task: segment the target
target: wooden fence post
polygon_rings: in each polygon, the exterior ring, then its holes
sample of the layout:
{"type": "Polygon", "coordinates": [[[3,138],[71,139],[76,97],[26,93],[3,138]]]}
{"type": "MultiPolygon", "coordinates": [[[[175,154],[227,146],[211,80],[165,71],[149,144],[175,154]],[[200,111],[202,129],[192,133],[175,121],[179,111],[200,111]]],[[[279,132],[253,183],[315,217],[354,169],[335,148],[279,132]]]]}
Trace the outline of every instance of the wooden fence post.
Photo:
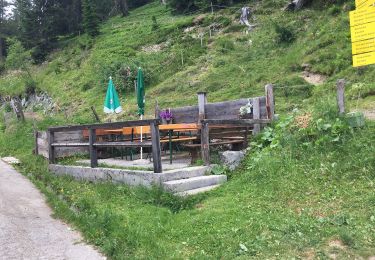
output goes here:
{"type": "Polygon", "coordinates": [[[202,123],[200,122],[206,118],[205,114],[206,114],[205,110],[205,106],[207,103],[207,96],[206,92],[198,92],[198,102],[199,116],[199,120],[198,124],[200,124],[202,123]]]}
{"type": "Polygon", "coordinates": [[[337,81],[337,101],[339,110],[339,114],[342,115],[345,113],[345,85],[346,83],[344,79],[341,79],[337,81]]]}
{"type": "Polygon", "coordinates": [[[34,150],[35,148],[34,153],[35,155],[39,155],[38,139],[38,137],[39,135],[37,130],[34,130],[34,139],[35,137],[34,142],[35,147],[34,150]]]}
{"type": "MultiPolygon", "coordinates": [[[[253,98],[253,119],[260,119],[261,114],[260,111],[260,100],[257,96],[257,98],[253,98]]],[[[253,133],[254,136],[260,132],[260,124],[254,124],[253,133]]]]}
{"type": "Polygon", "coordinates": [[[49,164],[54,164],[55,162],[55,149],[53,145],[52,145],[54,142],[54,132],[48,131],[47,132],[48,148],[48,156],[49,164]]]}
{"type": "Polygon", "coordinates": [[[153,163],[154,167],[154,173],[162,173],[162,169],[161,152],[160,140],[159,125],[155,123],[151,123],[150,126],[151,130],[152,146],[153,163]]]}
{"type": "Polygon", "coordinates": [[[202,123],[201,136],[201,149],[202,159],[205,165],[210,165],[210,158],[209,139],[209,128],[208,123],[202,123]]]}
{"type": "Polygon", "coordinates": [[[275,110],[275,106],[273,89],[273,85],[271,84],[267,84],[265,87],[266,104],[268,119],[273,120],[274,118],[275,110]]]}
{"type": "Polygon", "coordinates": [[[90,160],[90,164],[91,168],[95,168],[98,167],[98,163],[97,150],[94,144],[96,141],[96,129],[89,128],[89,148],[90,160]]]}

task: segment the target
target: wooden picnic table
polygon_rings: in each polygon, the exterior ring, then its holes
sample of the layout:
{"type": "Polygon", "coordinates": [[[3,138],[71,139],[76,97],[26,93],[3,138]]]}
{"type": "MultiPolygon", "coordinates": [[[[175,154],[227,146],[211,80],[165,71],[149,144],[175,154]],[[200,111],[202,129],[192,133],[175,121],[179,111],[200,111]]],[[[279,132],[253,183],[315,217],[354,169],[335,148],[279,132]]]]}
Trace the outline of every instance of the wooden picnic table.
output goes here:
{"type": "MultiPolygon", "coordinates": [[[[173,132],[186,132],[197,131],[201,128],[198,124],[192,123],[187,124],[167,124],[159,125],[159,131],[168,131],[168,138],[159,140],[162,143],[169,143],[170,158],[170,162],[172,165],[172,154],[173,156],[172,143],[175,142],[186,142],[190,141],[197,140],[197,136],[181,137],[179,136],[176,138],[173,137],[173,132]]],[[[135,135],[142,135],[140,134],[146,135],[151,133],[150,126],[145,126],[129,127],[125,127],[121,129],[104,130],[102,134],[121,135],[131,135],[133,141],[135,135]]],[[[145,138],[147,139],[147,135],[145,138]]]]}

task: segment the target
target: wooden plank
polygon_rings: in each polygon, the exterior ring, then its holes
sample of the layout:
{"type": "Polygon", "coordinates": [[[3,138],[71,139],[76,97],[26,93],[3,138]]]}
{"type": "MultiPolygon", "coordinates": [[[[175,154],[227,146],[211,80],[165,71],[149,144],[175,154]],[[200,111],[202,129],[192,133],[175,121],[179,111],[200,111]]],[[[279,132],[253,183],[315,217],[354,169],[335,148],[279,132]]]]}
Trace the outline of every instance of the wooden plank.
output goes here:
{"type": "MultiPolygon", "coordinates": [[[[253,116],[254,120],[256,120],[260,119],[260,102],[259,98],[254,98],[253,101],[253,116]]],[[[255,135],[259,133],[260,131],[260,125],[259,123],[255,123],[253,129],[253,135],[255,135]]]]}
{"type": "Polygon", "coordinates": [[[38,140],[38,131],[34,131],[34,147],[35,145],[34,150],[35,148],[34,153],[35,155],[39,155],[38,140]]]}
{"type": "Polygon", "coordinates": [[[173,115],[173,122],[176,123],[197,123],[199,118],[198,113],[199,115],[199,110],[198,106],[187,106],[185,107],[171,108],[171,111],[173,115]]]}
{"type": "Polygon", "coordinates": [[[160,137],[159,128],[158,124],[152,123],[150,125],[151,130],[152,144],[152,153],[153,157],[154,173],[162,173],[162,167],[161,154],[160,137]]]}
{"type": "Polygon", "coordinates": [[[55,133],[48,131],[47,135],[48,145],[48,156],[49,164],[54,164],[55,162],[55,154],[54,147],[52,145],[54,142],[54,134],[55,133]]]}
{"type": "Polygon", "coordinates": [[[90,145],[90,143],[67,143],[63,142],[65,143],[59,142],[61,143],[53,143],[52,146],[55,147],[89,147],[90,145]]]}
{"type": "Polygon", "coordinates": [[[54,132],[62,132],[79,130],[92,129],[117,129],[125,127],[134,126],[134,127],[139,126],[150,125],[151,123],[160,124],[160,120],[156,119],[150,119],[148,120],[137,120],[131,121],[115,122],[111,123],[95,124],[75,125],[68,126],[54,127],[49,128],[49,131],[54,132]]]}
{"type": "Polygon", "coordinates": [[[148,141],[144,141],[146,142],[98,142],[94,144],[94,147],[150,147],[152,146],[152,142],[148,141]]]}
{"type": "Polygon", "coordinates": [[[202,159],[205,165],[210,165],[210,158],[209,139],[209,128],[207,123],[203,121],[202,120],[201,138],[201,149],[202,159]]]}
{"type": "Polygon", "coordinates": [[[202,119],[203,121],[206,117],[205,107],[207,103],[207,97],[206,92],[199,92],[198,95],[198,119],[198,123],[199,125],[202,119]]]}
{"type": "MultiPolygon", "coordinates": [[[[239,111],[241,107],[246,105],[249,103],[249,99],[248,98],[244,98],[244,99],[235,100],[231,101],[220,102],[214,103],[210,103],[206,104],[206,118],[209,119],[238,119],[239,117],[239,111]]],[[[266,101],[266,97],[260,97],[261,113],[263,113],[263,117],[261,118],[267,118],[266,101]]],[[[251,102],[252,104],[252,99],[250,99],[250,104],[251,102]]]]}
{"type": "Polygon", "coordinates": [[[90,162],[91,168],[95,168],[98,167],[98,163],[97,150],[95,146],[94,145],[96,141],[96,133],[95,129],[91,129],[93,128],[89,129],[89,146],[90,162]]]}
{"type": "Polygon", "coordinates": [[[205,123],[207,123],[211,125],[223,125],[227,124],[229,125],[248,126],[252,126],[256,124],[267,124],[271,122],[271,120],[267,119],[240,119],[234,120],[236,119],[230,120],[221,120],[211,119],[207,119],[202,121],[205,123]]]}
{"type": "Polygon", "coordinates": [[[274,98],[273,85],[271,84],[267,84],[265,87],[266,102],[267,114],[267,118],[271,120],[275,119],[274,118],[275,110],[275,102],[274,98]]]}
{"type": "Polygon", "coordinates": [[[339,114],[341,114],[341,115],[345,113],[345,83],[346,83],[344,79],[341,79],[337,81],[337,101],[339,110],[339,114]]]}

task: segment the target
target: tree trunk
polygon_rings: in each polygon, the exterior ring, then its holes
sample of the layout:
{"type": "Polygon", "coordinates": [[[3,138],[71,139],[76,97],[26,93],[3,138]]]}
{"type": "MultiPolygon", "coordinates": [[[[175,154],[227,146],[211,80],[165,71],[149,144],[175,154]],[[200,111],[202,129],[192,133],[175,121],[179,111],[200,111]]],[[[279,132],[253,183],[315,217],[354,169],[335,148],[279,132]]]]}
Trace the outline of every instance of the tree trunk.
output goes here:
{"type": "Polygon", "coordinates": [[[116,0],[117,4],[117,6],[122,15],[122,16],[126,16],[129,15],[129,10],[127,0],[116,0]]]}

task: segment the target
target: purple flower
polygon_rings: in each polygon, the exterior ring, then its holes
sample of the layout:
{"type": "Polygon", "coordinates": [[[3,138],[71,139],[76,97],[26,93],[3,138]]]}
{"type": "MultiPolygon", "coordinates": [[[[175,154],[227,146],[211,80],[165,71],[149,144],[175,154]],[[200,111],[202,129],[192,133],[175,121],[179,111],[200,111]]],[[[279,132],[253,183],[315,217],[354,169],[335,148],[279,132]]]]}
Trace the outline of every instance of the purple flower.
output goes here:
{"type": "Polygon", "coordinates": [[[172,119],[173,117],[173,115],[171,111],[169,110],[165,110],[160,113],[160,118],[164,119],[168,121],[172,119]]]}

